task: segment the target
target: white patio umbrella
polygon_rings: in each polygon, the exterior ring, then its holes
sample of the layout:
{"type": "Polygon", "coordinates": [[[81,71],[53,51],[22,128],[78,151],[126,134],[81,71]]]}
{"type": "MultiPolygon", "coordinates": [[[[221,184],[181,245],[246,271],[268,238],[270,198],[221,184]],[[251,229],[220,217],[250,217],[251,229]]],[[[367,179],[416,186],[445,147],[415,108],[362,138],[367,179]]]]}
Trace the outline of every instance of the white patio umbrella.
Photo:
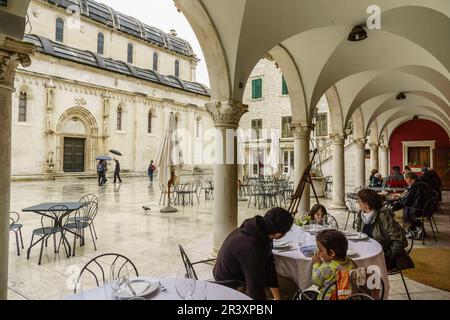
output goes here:
{"type": "Polygon", "coordinates": [[[278,130],[274,130],[272,133],[271,138],[271,149],[269,157],[269,167],[272,168],[272,175],[276,174],[277,173],[279,169],[280,157],[279,138],[279,134],[278,130]]]}
{"type": "MultiPolygon", "coordinates": [[[[244,137],[243,130],[238,130],[237,135],[237,158],[238,174],[239,192],[241,187],[241,183],[243,182],[244,174],[245,157],[244,153],[244,137]]],[[[239,201],[244,201],[248,200],[243,197],[242,196],[240,191],[239,194],[239,201]]]]}
{"type": "Polygon", "coordinates": [[[166,207],[160,210],[162,213],[175,212],[178,210],[170,206],[170,187],[173,183],[173,181],[180,168],[181,162],[179,154],[179,150],[178,139],[175,131],[176,127],[174,114],[170,112],[163,138],[155,157],[155,164],[159,169],[158,179],[162,186],[168,190],[168,203],[166,207]]]}

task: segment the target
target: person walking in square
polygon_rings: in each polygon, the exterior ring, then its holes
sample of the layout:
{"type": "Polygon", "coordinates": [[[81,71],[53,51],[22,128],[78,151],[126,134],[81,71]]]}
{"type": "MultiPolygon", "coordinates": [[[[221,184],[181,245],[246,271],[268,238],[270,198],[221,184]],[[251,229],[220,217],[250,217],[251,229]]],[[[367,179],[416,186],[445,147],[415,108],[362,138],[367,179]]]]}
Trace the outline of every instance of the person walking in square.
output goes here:
{"type": "Polygon", "coordinates": [[[155,165],[153,164],[154,162],[152,159],[148,169],[148,175],[151,183],[152,181],[153,183],[153,175],[156,169],[155,165]]]}
{"type": "Polygon", "coordinates": [[[100,160],[97,165],[98,182],[98,186],[102,186],[103,184],[103,180],[104,164],[104,160],[100,160]]]}
{"type": "Polygon", "coordinates": [[[122,182],[120,175],[120,162],[115,158],[114,157],[115,164],[114,179],[113,183],[115,184],[117,181],[118,178],[119,182],[119,183],[123,183],[122,182]]]}

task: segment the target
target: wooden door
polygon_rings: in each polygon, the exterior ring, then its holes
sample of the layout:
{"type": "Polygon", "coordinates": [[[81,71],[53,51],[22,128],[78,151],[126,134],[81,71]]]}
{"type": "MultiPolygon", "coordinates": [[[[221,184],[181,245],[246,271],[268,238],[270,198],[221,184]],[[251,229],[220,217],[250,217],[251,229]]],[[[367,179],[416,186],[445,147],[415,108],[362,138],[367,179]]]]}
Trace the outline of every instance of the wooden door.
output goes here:
{"type": "Polygon", "coordinates": [[[435,153],[434,160],[434,168],[441,179],[442,181],[444,190],[450,190],[450,149],[436,149],[434,155],[435,153]]]}
{"type": "Polygon", "coordinates": [[[416,164],[424,165],[428,167],[429,167],[431,162],[430,153],[430,148],[428,147],[408,147],[408,163],[413,165],[416,164]]]}
{"type": "Polygon", "coordinates": [[[85,143],[85,139],[73,138],[64,138],[64,151],[63,168],[64,172],[84,172],[85,143]]]}

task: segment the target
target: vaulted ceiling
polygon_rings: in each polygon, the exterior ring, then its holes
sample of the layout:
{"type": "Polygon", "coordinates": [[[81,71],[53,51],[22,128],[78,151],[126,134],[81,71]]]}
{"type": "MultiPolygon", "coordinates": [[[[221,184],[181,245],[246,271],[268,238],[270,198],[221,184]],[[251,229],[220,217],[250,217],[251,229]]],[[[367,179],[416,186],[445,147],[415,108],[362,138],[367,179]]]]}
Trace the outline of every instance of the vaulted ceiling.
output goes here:
{"type": "Polygon", "coordinates": [[[357,111],[361,110],[365,131],[376,122],[380,130],[385,127],[385,122],[393,117],[402,118],[408,112],[411,116],[418,114],[439,121],[449,132],[450,122],[450,70],[450,1],[446,0],[277,0],[174,0],[175,4],[187,17],[198,37],[204,51],[210,74],[213,98],[241,101],[248,77],[259,60],[269,52],[273,54],[284,74],[290,91],[295,93],[291,99],[294,117],[301,121],[310,121],[314,110],[321,97],[332,87],[337,91],[342,117],[342,129],[357,111]],[[381,10],[381,30],[370,30],[365,24],[370,15],[367,8],[376,4],[381,10]],[[352,42],[347,40],[349,34],[356,25],[364,25],[368,35],[367,40],[352,42]],[[406,92],[406,99],[399,101],[395,98],[401,92],[406,92]]]}

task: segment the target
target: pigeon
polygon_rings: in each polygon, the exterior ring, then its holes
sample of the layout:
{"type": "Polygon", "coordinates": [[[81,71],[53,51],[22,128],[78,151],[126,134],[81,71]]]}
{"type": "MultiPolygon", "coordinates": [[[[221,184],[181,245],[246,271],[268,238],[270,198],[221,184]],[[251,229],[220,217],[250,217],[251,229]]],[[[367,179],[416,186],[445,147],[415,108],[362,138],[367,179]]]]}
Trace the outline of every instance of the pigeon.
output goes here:
{"type": "Polygon", "coordinates": [[[145,213],[143,214],[148,214],[149,212],[150,210],[151,212],[151,208],[150,208],[146,206],[141,207],[144,209],[145,213]]]}

